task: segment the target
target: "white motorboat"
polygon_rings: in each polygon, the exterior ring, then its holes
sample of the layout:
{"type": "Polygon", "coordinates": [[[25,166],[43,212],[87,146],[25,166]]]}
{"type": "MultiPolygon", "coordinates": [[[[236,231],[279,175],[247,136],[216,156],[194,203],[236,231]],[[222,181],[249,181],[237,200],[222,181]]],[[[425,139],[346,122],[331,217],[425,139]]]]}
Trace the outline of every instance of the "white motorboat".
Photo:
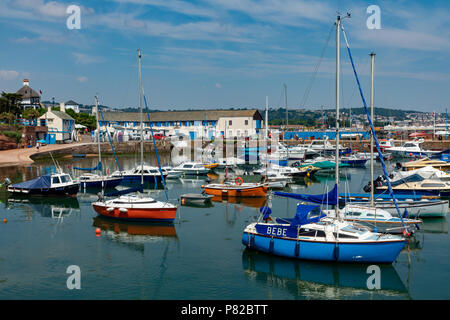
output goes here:
{"type": "Polygon", "coordinates": [[[414,139],[416,140],[405,142],[402,146],[398,147],[391,147],[388,149],[391,154],[395,157],[403,157],[410,158],[423,157],[427,157],[440,152],[441,151],[424,150],[421,146],[422,143],[423,145],[424,139],[414,139]]]}
{"type": "Polygon", "coordinates": [[[437,169],[432,166],[425,166],[425,167],[408,171],[395,171],[390,174],[391,182],[395,182],[406,179],[408,177],[417,174],[421,176],[425,179],[429,179],[445,181],[450,181],[450,174],[441,170],[437,169]]]}
{"type": "Polygon", "coordinates": [[[205,175],[211,171],[209,168],[205,168],[204,164],[199,162],[186,162],[176,167],[173,168],[178,171],[182,171],[185,175],[205,175]]]}
{"type": "MultiPolygon", "coordinates": [[[[424,199],[422,200],[396,200],[401,213],[402,212],[405,213],[405,209],[408,217],[424,218],[439,217],[446,217],[449,209],[449,200],[429,199],[424,199]]],[[[397,210],[393,202],[394,201],[374,201],[374,205],[377,209],[381,209],[388,212],[394,216],[398,216],[397,210]]],[[[370,205],[368,202],[352,202],[351,204],[362,207],[370,205]]]]}
{"type": "MultiPolygon", "coordinates": [[[[413,219],[404,217],[403,219],[398,216],[397,212],[394,214],[380,208],[375,207],[371,207],[368,203],[364,205],[359,205],[351,203],[346,205],[343,209],[340,209],[340,216],[350,222],[355,222],[373,228],[377,228],[379,232],[388,233],[404,233],[405,229],[404,224],[407,228],[408,232],[412,233],[420,227],[417,226],[424,221],[417,219],[413,219]]],[[[336,211],[335,209],[331,210],[324,210],[322,211],[330,217],[335,217],[336,211]]]]}
{"type": "Polygon", "coordinates": [[[167,179],[176,179],[180,178],[183,174],[183,171],[177,170],[170,166],[166,166],[162,167],[163,174],[166,173],[167,175],[167,179]]]}

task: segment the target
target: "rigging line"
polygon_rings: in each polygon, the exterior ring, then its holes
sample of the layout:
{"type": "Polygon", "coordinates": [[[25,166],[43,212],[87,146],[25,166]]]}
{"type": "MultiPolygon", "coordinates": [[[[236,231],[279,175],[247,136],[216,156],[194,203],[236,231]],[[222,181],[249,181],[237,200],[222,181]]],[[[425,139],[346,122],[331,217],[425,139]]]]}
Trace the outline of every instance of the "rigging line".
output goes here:
{"type": "Polygon", "coordinates": [[[333,24],[330,29],[328,37],[322,50],[321,55],[316,65],[312,76],[308,85],[308,86],[305,91],[302,99],[300,103],[300,108],[304,108],[307,100],[309,96],[311,90],[315,79],[317,75],[319,67],[320,67],[322,61],[329,42],[334,28],[334,24],[333,24]]]}
{"type": "Polygon", "coordinates": [[[348,41],[344,28],[341,24],[341,27],[346,44],[348,53],[354,73],[358,86],[368,120],[377,149],[385,176],[387,177],[388,189],[398,213],[402,223],[404,230],[405,234],[408,233],[407,228],[405,224],[396,198],[395,197],[384,161],[382,155],[379,144],[372,121],[367,105],[359,80],[353,60],[348,41]]]}

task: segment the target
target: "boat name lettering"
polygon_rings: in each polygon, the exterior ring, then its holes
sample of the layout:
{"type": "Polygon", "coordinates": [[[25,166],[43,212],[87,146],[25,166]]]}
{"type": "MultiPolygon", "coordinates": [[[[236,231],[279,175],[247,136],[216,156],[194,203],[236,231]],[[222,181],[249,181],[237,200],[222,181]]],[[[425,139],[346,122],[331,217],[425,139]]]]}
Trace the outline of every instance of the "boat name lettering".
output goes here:
{"type": "Polygon", "coordinates": [[[272,227],[267,227],[267,234],[275,236],[281,236],[286,237],[286,228],[272,227]]]}

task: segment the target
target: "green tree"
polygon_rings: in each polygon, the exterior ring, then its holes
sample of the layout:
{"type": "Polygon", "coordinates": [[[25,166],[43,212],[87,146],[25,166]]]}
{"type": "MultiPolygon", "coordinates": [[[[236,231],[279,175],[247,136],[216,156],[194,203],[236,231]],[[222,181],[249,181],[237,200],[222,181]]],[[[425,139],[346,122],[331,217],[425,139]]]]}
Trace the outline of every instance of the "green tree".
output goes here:
{"type": "Polygon", "coordinates": [[[17,117],[22,111],[22,110],[19,104],[21,100],[22,96],[20,94],[14,93],[10,93],[2,92],[0,99],[0,112],[6,112],[14,114],[17,117]]]}

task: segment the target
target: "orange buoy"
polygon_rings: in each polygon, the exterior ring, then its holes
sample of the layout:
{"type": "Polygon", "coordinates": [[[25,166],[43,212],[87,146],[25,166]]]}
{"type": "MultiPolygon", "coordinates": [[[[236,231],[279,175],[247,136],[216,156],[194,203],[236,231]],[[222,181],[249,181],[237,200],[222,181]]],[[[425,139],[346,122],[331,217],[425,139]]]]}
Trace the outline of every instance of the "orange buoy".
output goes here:
{"type": "Polygon", "coordinates": [[[5,223],[7,223],[7,219],[5,217],[3,221],[5,223]]]}
{"type": "Polygon", "coordinates": [[[100,236],[101,232],[101,229],[100,228],[96,228],[96,236],[100,236]]]}

